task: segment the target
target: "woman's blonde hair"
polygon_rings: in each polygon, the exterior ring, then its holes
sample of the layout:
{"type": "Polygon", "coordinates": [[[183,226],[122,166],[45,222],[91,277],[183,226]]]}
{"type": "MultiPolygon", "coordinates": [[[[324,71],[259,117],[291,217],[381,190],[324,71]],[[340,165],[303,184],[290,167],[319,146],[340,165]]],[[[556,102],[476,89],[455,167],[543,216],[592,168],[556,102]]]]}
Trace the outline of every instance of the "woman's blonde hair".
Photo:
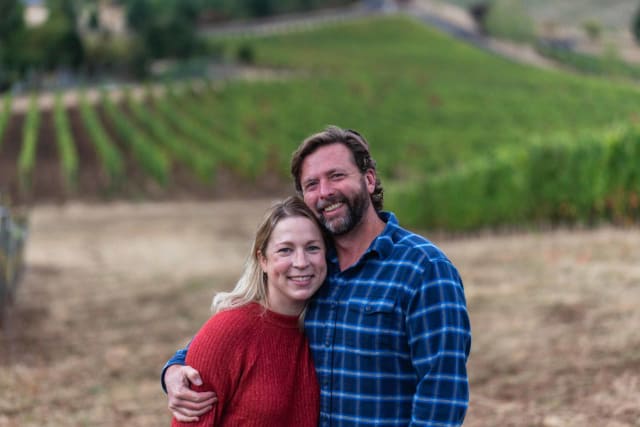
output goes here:
{"type": "Polygon", "coordinates": [[[259,261],[259,254],[265,253],[273,231],[278,223],[283,219],[293,217],[303,217],[308,219],[318,227],[322,234],[326,246],[329,239],[315,216],[299,196],[291,196],[282,201],[275,204],[269,209],[257,230],[252,249],[245,263],[243,273],[232,290],[228,292],[219,292],[214,296],[211,308],[213,314],[223,310],[242,306],[252,302],[259,302],[266,307],[267,295],[267,281],[266,274],[262,271],[259,261]]]}

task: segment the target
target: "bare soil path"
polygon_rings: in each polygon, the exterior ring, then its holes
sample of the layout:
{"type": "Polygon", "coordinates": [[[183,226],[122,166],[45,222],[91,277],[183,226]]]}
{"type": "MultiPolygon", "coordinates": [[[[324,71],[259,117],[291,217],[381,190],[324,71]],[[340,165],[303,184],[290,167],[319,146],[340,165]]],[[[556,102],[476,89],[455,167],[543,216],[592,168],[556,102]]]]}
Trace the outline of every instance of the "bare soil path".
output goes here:
{"type": "MultiPolygon", "coordinates": [[[[259,218],[272,201],[263,199],[251,201],[87,204],[35,207],[31,216],[31,235],[27,250],[28,270],[5,328],[0,335],[0,426],[158,426],[170,424],[165,399],[159,387],[159,372],[164,362],[208,317],[208,305],[215,290],[231,287],[239,272],[259,218]]],[[[542,427],[605,426],[640,426],[640,229],[601,228],[596,230],[558,231],[463,238],[432,236],[457,265],[464,279],[473,328],[473,348],[469,366],[472,389],[472,402],[465,426],[538,426],[542,427]]]]}

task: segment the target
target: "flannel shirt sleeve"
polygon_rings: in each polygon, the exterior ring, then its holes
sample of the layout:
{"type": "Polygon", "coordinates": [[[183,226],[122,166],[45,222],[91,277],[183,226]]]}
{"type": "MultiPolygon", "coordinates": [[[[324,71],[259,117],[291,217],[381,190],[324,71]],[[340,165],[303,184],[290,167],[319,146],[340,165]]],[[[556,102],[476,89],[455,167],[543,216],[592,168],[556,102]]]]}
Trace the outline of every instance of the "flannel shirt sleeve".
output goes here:
{"type": "Polygon", "coordinates": [[[163,368],[161,372],[161,385],[164,392],[167,393],[165,381],[165,373],[168,368],[173,365],[185,365],[186,355],[191,342],[189,342],[186,347],[177,350],[175,354],[167,361],[163,368]]]}
{"type": "Polygon", "coordinates": [[[412,296],[409,305],[407,316],[408,337],[412,360],[418,376],[417,390],[414,396],[411,426],[450,427],[462,425],[467,410],[469,399],[469,387],[466,366],[471,344],[471,331],[462,282],[456,268],[447,260],[438,260],[427,264],[419,287],[412,296]]]}

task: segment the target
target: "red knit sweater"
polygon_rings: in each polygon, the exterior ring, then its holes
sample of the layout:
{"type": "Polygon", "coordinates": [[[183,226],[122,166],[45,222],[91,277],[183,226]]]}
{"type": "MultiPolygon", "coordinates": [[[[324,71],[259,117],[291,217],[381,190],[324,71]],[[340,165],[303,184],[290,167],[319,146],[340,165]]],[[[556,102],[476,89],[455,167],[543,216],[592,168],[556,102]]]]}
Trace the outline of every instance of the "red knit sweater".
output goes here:
{"type": "Polygon", "coordinates": [[[198,391],[211,390],[216,392],[219,401],[211,412],[201,417],[198,423],[180,423],[173,419],[173,427],[220,426],[275,427],[316,427],[319,411],[319,388],[307,339],[299,328],[297,317],[287,316],[266,310],[260,304],[254,303],[237,309],[222,311],[211,317],[195,336],[187,352],[186,363],[198,370],[203,380],[203,386],[191,388],[198,391]]]}

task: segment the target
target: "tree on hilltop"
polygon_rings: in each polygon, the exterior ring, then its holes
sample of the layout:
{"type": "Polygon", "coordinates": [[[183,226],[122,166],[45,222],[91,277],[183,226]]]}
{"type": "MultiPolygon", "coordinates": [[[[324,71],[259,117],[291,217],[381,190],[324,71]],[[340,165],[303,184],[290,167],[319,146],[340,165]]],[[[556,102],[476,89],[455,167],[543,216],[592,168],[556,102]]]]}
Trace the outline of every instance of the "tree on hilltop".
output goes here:
{"type": "Polygon", "coordinates": [[[636,43],[640,44],[640,4],[634,15],[632,21],[632,33],[636,41],[636,43]]]}

